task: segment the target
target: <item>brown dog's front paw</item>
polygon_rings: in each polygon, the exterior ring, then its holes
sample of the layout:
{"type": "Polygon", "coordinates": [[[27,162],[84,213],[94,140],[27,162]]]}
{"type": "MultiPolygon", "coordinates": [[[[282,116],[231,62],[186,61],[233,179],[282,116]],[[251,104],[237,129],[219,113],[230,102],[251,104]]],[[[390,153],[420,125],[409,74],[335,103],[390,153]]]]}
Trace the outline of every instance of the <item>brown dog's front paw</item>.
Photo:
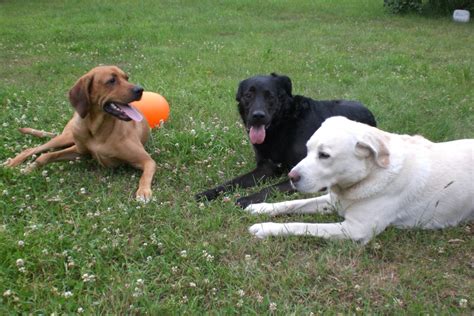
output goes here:
{"type": "Polygon", "coordinates": [[[33,162],[29,164],[23,169],[21,169],[21,173],[25,174],[29,174],[30,173],[34,170],[38,168],[38,164],[35,162],[33,162]]]}
{"type": "Polygon", "coordinates": [[[12,158],[8,158],[7,160],[1,163],[1,166],[7,167],[11,167],[10,165],[12,162],[12,158]]]}
{"type": "Polygon", "coordinates": [[[152,193],[151,189],[147,188],[139,188],[137,192],[136,193],[136,200],[140,202],[147,203],[151,201],[152,193]]]}
{"type": "Polygon", "coordinates": [[[30,148],[25,150],[13,158],[9,158],[1,165],[8,167],[15,167],[21,164],[22,163],[29,157],[34,153],[34,148],[30,148]]]}
{"type": "Polygon", "coordinates": [[[14,158],[8,158],[4,163],[3,161],[2,166],[6,167],[11,168],[15,167],[21,164],[23,161],[22,159],[14,158]]]}

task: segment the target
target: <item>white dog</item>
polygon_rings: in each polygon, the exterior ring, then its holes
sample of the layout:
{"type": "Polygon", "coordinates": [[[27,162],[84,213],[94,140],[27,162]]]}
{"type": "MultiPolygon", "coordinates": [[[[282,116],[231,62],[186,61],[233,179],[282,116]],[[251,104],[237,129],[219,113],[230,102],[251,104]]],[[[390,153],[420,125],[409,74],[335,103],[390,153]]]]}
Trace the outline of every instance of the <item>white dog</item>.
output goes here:
{"type": "Polygon", "coordinates": [[[307,144],[308,156],[292,169],[289,175],[295,188],[302,192],[312,193],[329,189],[329,194],[311,199],[281,202],[273,204],[267,203],[249,205],[246,210],[253,214],[319,213],[328,212],[335,208],[345,220],[340,223],[309,224],[305,223],[261,223],[251,226],[249,231],[257,237],[262,238],[273,235],[309,235],[327,238],[348,239],[365,243],[391,225],[401,228],[416,227],[427,229],[443,228],[474,219],[474,138],[441,143],[433,143],[420,136],[412,136],[392,134],[342,117],[334,117],[326,120],[310,139],[307,144]]]}

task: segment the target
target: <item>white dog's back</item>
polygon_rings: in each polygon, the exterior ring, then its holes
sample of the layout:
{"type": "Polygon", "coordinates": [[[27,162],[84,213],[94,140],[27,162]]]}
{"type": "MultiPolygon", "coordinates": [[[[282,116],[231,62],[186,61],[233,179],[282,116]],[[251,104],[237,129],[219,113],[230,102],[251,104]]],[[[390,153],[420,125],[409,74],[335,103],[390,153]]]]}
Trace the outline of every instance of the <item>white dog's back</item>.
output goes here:
{"type": "MultiPolygon", "coordinates": [[[[414,153],[417,158],[422,156],[421,164],[415,167],[419,169],[429,168],[426,179],[410,179],[411,186],[420,186],[419,188],[413,187],[413,191],[417,192],[416,199],[413,204],[404,206],[401,210],[405,209],[409,211],[408,217],[399,219],[392,224],[401,227],[409,227],[418,226],[429,229],[453,226],[463,221],[474,219],[474,140],[469,139],[440,143],[432,143],[432,146],[415,146],[410,148],[419,151],[414,153]]],[[[413,163],[407,159],[406,163],[413,163]]]]}
{"type": "MultiPolygon", "coordinates": [[[[358,187],[357,191],[351,190],[338,192],[341,204],[353,209],[357,205],[364,205],[374,201],[378,206],[383,198],[383,210],[374,212],[373,216],[379,217],[379,221],[402,228],[415,227],[430,229],[434,229],[457,225],[461,222],[474,220],[474,139],[466,139],[440,143],[434,143],[420,136],[411,136],[388,133],[373,127],[343,119],[348,134],[372,135],[376,138],[382,140],[390,153],[390,165],[386,168],[376,168],[369,181],[358,187]],[[379,192],[369,197],[366,192],[379,192]],[[388,182],[380,181],[383,179],[392,179],[388,182]]],[[[346,210],[342,209],[341,215],[345,216],[346,210]]],[[[334,125],[342,126],[334,119],[334,125]]],[[[372,211],[367,210],[368,215],[372,211]]]]}

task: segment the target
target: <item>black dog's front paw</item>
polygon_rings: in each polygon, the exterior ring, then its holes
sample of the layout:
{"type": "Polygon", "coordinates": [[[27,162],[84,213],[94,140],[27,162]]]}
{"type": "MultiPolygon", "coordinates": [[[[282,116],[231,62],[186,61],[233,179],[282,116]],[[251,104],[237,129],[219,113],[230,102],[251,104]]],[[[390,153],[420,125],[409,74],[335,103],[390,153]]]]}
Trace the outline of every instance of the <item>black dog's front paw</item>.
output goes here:
{"type": "Polygon", "coordinates": [[[217,198],[217,197],[223,192],[216,189],[211,189],[197,194],[194,196],[197,201],[211,201],[217,198]]]}
{"type": "Polygon", "coordinates": [[[244,209],[251,204],[253,204],[260,203],[264,201],[264,197],[258,194],[253,194],[255,195],[251,195],[239,198],[236,202],[236,206],[237,205],[244,209]]]}

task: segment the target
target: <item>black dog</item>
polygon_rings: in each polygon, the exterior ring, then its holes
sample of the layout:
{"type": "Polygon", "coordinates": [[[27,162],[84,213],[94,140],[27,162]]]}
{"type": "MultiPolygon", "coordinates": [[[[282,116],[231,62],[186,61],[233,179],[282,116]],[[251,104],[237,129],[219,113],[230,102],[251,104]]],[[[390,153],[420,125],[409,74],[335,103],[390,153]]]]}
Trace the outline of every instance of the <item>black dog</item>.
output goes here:
{"type": "MultiPolygon", "coordinates": [[[[292,95],[292,84],[290,78],[272,73],[270,76],[255,76],[242,81],[239,85],[236,97],[240,114],[254,148],[257,166],[253,171],[238,177],[214,188],[197,194],[195,198],[211,200],[216,198],[220,193],[228,191],[237,186],[244,188],[254,186],[261,180],[279,176],[288,171],[307,155],[306,143],[313,134],[320,126],[325,119],[332,116],[344,116],[355,121],[375,126],[376,124],[373,114],[359,102],[342,100],[318,101],[302,96],[292,95]]],[[[250,204],[262,202],[272,191],[277,190],[284,192],[293,191],[290,182],[286,180],[273,186],[268,187],[255,194],[237,199],[237,204],[244,208],[250,204]]]]}

